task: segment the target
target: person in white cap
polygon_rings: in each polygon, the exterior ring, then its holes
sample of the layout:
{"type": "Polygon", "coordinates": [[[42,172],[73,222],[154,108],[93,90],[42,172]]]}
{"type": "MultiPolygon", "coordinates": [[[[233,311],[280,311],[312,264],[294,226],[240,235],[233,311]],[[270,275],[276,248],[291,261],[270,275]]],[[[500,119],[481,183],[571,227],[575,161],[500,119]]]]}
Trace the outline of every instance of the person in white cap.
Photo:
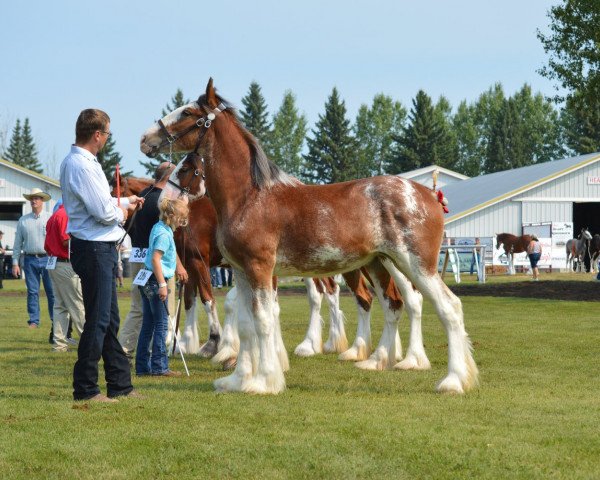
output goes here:
{"type": "MultiPolygon", "coordinates": [[[[48,259],[44,247],[46,232],[46,224],[51,214],[43,209],[43,204],[52,198],[49,194],[37,188],[33,188],[29,194],[23,194],[24,198],[30,201],[32,212],[24,215],[19,219],[16,231],[12,262],[12,275],[18,278],[21,274],[20,264],[21,250],[23,254],[23,271],[27,288],[27,300],[28,322],[29,328],[38,328],[40,324],[40,309],[39,300],[40,280],[42,280],[48,303],[49,315],[53,321],[54,294],[50,277],[46,268],[48,259]]],[[[52,328],[49,335],[52,342],[52,328]]]]}

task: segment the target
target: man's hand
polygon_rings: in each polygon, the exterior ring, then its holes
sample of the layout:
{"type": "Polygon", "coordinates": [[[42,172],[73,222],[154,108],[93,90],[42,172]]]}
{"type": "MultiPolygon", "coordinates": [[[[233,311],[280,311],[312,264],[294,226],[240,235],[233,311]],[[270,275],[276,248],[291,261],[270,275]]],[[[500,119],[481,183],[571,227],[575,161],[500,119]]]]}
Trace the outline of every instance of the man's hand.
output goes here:
{"type": "Polygon", "coordinates": [[[127,197],[129,202],[130,207],[133,206],[132,210],[139,209],[141,209],[144,203],[145,199],[141,197],[139,197],[135,195],[130,195],[132,196],[127,197]]]}
{"type": "Polygon", "coordinates": [[[20,269],[18,265],[13,265],[12,268],[12,273],[13,277],[18,278],[20,277],[20,269]]]}

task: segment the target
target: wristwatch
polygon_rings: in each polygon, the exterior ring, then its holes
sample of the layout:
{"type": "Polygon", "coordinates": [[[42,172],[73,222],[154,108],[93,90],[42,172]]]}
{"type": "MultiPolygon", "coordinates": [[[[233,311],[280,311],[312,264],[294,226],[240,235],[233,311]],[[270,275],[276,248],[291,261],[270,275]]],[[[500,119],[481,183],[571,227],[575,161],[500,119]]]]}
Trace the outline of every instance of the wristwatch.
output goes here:
{"type": "Polygon", "coordinates": [[[167,283],[165,282],[163,283],[159,283],[158,286],[159,288],[166,287],[167,285],[167,283]]]}

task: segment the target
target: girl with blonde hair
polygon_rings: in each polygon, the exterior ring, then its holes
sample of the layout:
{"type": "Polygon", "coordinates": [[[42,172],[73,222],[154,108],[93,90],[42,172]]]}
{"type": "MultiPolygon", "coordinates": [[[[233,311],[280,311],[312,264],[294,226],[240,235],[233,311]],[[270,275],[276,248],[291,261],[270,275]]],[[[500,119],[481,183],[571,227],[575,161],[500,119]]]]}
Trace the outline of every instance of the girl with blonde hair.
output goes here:
{"type": "Polygon", "coordinates": [[[172,200],[165,198],[160,201],[159,208],[159,220],[152,228],[149,239],[149,244],[145,261],[145,267],[153,272],[146,284],[140,288],[142,300],[142,308],[143,318],[136,351],[136,374],[172,377],[180,376],[182,372],[176,372],[169,369],[166,345],[166,339],[169,317],[167,307],[167,281],[174,275],[176,266],[176,252],[173,233],[179,226],[186,226],[189,210],[186,202],[178,199],[172,200]],[[150,355],[150,346],[152,342],[152,347],[150,355]]]}

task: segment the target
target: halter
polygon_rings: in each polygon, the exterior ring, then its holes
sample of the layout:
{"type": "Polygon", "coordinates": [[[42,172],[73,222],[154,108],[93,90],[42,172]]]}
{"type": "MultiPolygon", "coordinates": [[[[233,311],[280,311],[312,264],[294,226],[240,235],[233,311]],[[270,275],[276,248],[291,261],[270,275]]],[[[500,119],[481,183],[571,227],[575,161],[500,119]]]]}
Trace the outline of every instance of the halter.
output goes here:
{"type": "MultiPolygon", "coordinates": [[[[195,151],[189,153],[183,161],[185,162],[190,156],[193,156],[193,160],[191,160],[196,168],[194,171],[194,177],[201,176],[203,182],[206,178],[204,172],[204,166],[205,162],[203,157],[202,157],[195,151]],[[201,162],[201,169],[197,168],[196,161],[196,157],[199,157],[201,162]]],[[[189,196],[189,186],[184,187],[174,182],[169,178],[166,182],[180,191],[180,197],[184,195],[189,196]]]]}
{"type": "MultiPolygon", "coordinates": [[[[171,134],[161,119],[158,120],[159,127],[165,136],[165,140],[157,147],[160,149],[168,144],[170,148],[170,154],[171,156],[173,144],[181,138],[196,129],[204,128],[207,129],[212,125],[212,122],[216,117],[219,114],[227,108],[223,103],[220,103],[214,110],[207,114],[207,117],[201,117],[196,120],[196,122],[186,129],[176,134],[171,134]]],[[[196,149],[198,148],[199,142],[202,136],[201,134],[196,149]]]]}

